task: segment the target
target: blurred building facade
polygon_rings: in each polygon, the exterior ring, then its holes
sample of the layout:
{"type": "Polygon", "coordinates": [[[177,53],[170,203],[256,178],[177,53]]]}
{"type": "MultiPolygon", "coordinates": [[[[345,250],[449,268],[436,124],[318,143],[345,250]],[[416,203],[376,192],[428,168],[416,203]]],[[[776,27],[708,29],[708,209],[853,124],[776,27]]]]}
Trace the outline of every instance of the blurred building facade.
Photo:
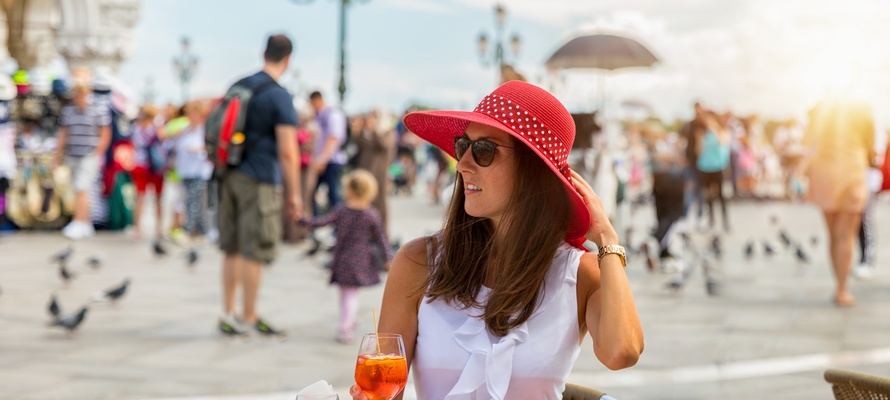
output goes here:
{"type": "Polygon", "coordinates": [[[121,64],[130,54],[132,47],[132,32],[139,15],[141,0],[0,0],[0,21],[0,64],[5,63],[10,56],[17,61],[20,69],[29,69],[45,66],[60,56],[65,59],[70,69],[81,68],[94,69],[101,66],[107,67],[116,72],[121,64]]]}

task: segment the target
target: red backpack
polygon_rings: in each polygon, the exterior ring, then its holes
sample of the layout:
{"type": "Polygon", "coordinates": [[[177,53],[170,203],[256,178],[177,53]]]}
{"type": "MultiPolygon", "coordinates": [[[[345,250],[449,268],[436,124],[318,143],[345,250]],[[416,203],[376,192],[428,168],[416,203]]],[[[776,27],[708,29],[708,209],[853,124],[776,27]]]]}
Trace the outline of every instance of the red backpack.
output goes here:
{"type": "Polygon", "coordinates": [[[239,165],[244,155],[244,147],[246,136],[245,128],[250,100],[265,89],[277,84],[273,79],[251,87],[246,85],[243,80],[231,87],[209,114],[205,124],[205,144],[208,158],[213,163],[214,169],[213,177],[217,180],[221,178],[228,167],[239,165]]]}

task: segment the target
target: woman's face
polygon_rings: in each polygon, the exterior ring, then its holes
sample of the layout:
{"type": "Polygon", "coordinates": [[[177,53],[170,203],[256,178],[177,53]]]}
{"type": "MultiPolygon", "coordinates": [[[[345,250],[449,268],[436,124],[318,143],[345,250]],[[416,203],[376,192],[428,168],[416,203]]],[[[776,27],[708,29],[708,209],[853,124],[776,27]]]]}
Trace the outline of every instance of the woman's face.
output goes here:
{"type": "Polygon", "coordinates": [[[464,191],[465,197],[464,211],[471,216],[490,219],[496,228],[507,208],[514,184],[517,168],[513,159],[516,146],[520,145],[508,134],[493,127],[471,123],[464,134],[472,141],[485,140],[498,145],[492,163],[485,167],[479,166],[475,161],[472,154],[472,146],[465,152],[457,165],[457,171],[461,174],[463,181],[463,187],[458,189],[464,191]]]}

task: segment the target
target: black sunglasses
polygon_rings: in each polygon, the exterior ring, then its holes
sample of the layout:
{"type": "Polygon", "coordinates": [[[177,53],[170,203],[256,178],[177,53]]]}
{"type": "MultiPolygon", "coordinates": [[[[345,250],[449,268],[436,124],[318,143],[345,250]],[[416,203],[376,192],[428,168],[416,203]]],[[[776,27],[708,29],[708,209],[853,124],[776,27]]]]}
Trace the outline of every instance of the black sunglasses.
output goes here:
{"type": "Polygon", "coordinates": [[[458,136],[454,138],[454,153],[457,160],[462,159],[467,150],[472,146],[472,153],[473,159],[479,166],[484,167],[490,166],[493,161],[497,147],[512,148],[514,147],[503,146],[484,139],[473,141],[466,137],[462,136],[458,136]]]}

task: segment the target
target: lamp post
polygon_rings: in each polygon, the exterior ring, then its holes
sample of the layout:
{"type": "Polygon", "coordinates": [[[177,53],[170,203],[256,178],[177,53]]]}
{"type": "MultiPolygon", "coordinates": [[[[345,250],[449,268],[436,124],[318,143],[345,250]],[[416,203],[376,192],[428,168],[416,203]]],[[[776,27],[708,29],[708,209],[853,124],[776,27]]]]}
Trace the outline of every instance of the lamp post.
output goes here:
{"type": "MultiPolygon", "coordinates": [[[[505,43],[506,38],[505,34],[506,8],[501,4],[495,5],[495,25],[494,44],[493,51],[489,53],[489,36],[484,32],[480,33],[478,40],[478,48],[480,60],[483,66],[489,66],[493,65],[498,67],[497,75],[499,84],[502,70],[505,64],[509,64],[505,43]]],[[[512,55],[512,61],[515,61],[518,57],[521,44],[521,40],[519,34],[513,33],[510,38],[510,48],[512,55]]]]}
{"type": "MultiPolygon", "coordinates": [[[[342,107],[344,102],[345,94],[347,90],[346,77],[345,79],[346,63],[346,11],[349,6],[355,3],[371,1],[369,0],[338,0],[339,6],[339,80],[338,89],[340,106],[342,107]]],[[[315,0],[290,0],[299,4],[307,4],[315,0]]]]}
{"type": "Polygon", "coordinates": [[[153,105],[154,103],[155,97],[157,93],[154,87],[154,81],[152,76],[147,76],[145,82],[145,87],[143,91],[143,105],[153,105]]]}
{"type": "Polygon", "coordinates": [[[302,92],[302,86],[300,83],[300,74],[299,70],[295,69],[291,71],[290,81],[288,85],[289,91],[292,97],[297,97],[301,96],[302,92]]]}
{"type": "Polygon", "coordinates": [[[185,103],[189,100],[189,85],[197,68],[198,60],[190,51],[190,42],[189,38],[184,36],[181,40],[181,53],[173,59],[174,70],[181,85],[182,102],[185,103]]]}

